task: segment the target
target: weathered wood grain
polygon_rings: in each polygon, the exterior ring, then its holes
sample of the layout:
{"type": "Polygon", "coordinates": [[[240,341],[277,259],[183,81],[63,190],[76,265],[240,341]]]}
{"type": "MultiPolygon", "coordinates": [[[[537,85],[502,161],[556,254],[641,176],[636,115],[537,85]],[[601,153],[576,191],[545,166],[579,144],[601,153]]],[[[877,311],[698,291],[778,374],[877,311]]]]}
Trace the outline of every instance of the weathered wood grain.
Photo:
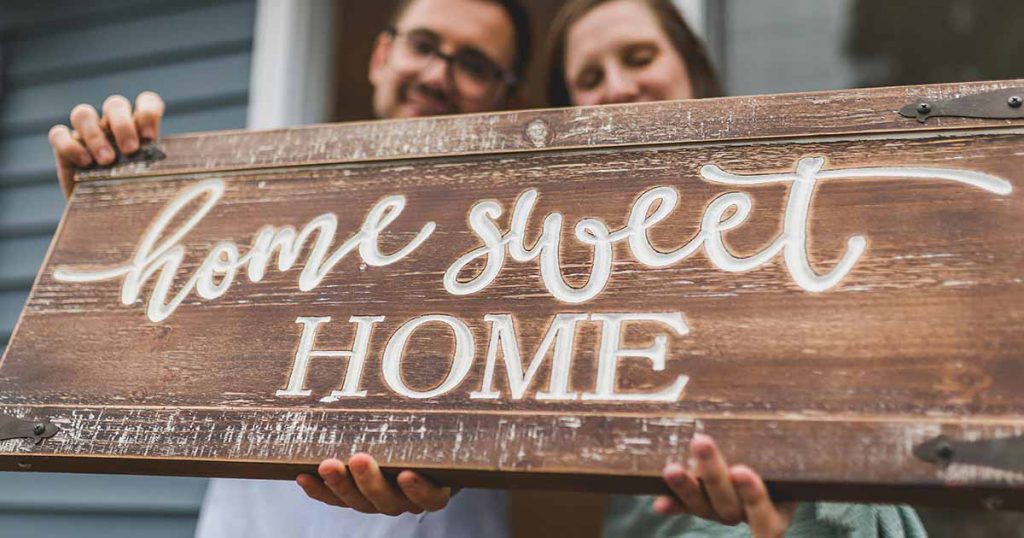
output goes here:
{"type": "MultiPolygon", "coordinates": [[[[185,136],[163,142],[169,158],[146,169],[130,164],[79,183],[0,368],[0,414],[53,421],[62,431],[37,446],[22,440],[0,442],[0,470],[47,470],[289,478],[325,457],[370,451],[389,469],[420,468],[446,484],[657,492],[664,463],[685,460],[687,442],[695,431],[711,432],[732,460],[750,464],[768,477],[778,497],[900,501],[1024,509],[1024,473],[995,465],[937,464],[914,455],[914,447],[943,434],[958,441],[1024,437],[1024,224],[1024,124],[941,118],[922,125],[893,112],[913,96],[989,90],[1017,83],[1003,82],[519,113],[307,128],[277,132],[185,136]],[[745,195],[753,203],[745,222],[724,233],[724,246],[735,257],[754,256],[786,230],[794,183],[731,185],[711,181],[706,165],[737,175],[791,174],[817,161],[822,173],[869,169],[860,179],[820,179],[808,203],[806,254],[812,271],[825,275],[862,236],[865,250],[836,285],[811,292],[782,252],[745,271],[725,271],[706,245],[674,263],[655,268],[624,239],[613,243],[608,281],[594,298],[572,303],[549,289],[537,261],[506,260],[492,283],[473,293],[455,296],[442,283],[453,262],[482,243],[467,221],[473,205],[491,199],[504,210],[494,220],[500,233],[508,232],[515,199],[533,188],[538,198],[525,230],[528,245],[541,235],[546,214],[562,214],[559,270],[570,287],[585,286],[596,255],[572,230],[582,218],[598,219],[614,232],[628,225],[630,208],[654,188],[675,189],[677,206],[645,234],[662,254],[681,247],[708,225],[701,217],[718,201],[745,195]],[[437,225],[421,245],[390,266],[369,265],[357,249],[347,255],[316,286],[299,289],[309,245],[289,270],[270,267],[259,282],[240,272],[222,297],[206,299],[192,293],[165,319],[146,317],[152,278],[130,304],[120,304],[124,278],[78,283],[56,278],[58,268],[98,269],[126,264],[155,219],[181,191],[217,179],[224,194],[178,243],[186,250],[171,290],[177,291],[216,245],[233,241],[244,255],[263,225],[301,227],[328,212],[337,220],[331,251],[360,229],[371,206],[388,196],[403,195],[406,207],[380,236],[380,250],[391,254],[414,239],[428,221],[437,225]],[[381,357],[401,326],[425,314],[450,316],[464,323],[473,339],[471,367],[451,390],[422,400],[398,395],[381,357]],[[494,370],[495,399],[480,398],[495,316],[512,316],[525,370],[558,315],[580,315],[565,389],[577,397],[543,400],[553,385],[553,356],[547,355],[518,399],[501,358],[494,370]],[[664,324],[635,322],[623,329],[621,348],[647,348],[662,338],[666,347],[663,370],[642,357],[623,357],[615,369],[615,394],[650,394],[687,376],[682,394],[667,401],[583,399],[597,390],[606,318],[610,313],[680,314],[689,332],[673,332],[664,324]],[[376,316],[358,386],[366,395],[328,396],[346,381],[348,357],[314,357],[302,386],[309,396],[285,396],[306,318],[327,316],[313,348],[338,351],[355,346],[353,316],[376,316]],[[531,149],[509,134],[535,113],[567,135],[531,149]],[[902,177],[922,170],[970,173],[1000,180],[1005,190],[943,179],[902,177]],[[845,105],[847,117],[809,114],[808,102],[845,105]],[[576,114],[580,131],[565,131],[576,114]]],[[[413,333],[397,373],[412,392],[437,389],[453,369],[454,333],[435,323],[413,333]]],[[[464,282],[484,269],[480,259],[459,274],[464,282]]],[[[169,222],[181,227],[198,201],[169,222]]],[[[718,220],[737,217],[735,205],[718,220]]]]}
{"type": "Polygon", "coordinates": [[[224,131],[168,137],[159,143],[168,156],[164,160],[89,171],[79,174],[79,180],[265,168],[284,166],[408,159],[456,155],[516,153],[566,149],[625,146],[899,131],[930,131],[971,126],[1005,127],[1015,125],[1013,120],[981,120],[958,118],[934,118],[923,124],[898,115],[899,108],[918,99],[941,100],[1006,88],[1024,88],[1024,80],[1012,80],[737,97],[715,99],[503,112],[497,113],[433,117],[409,120],[342,123],[257,132],[245,131],[224,131]]]}
{"type": "Polygon", "coordinates": [[[386,461],[389,472],[413,467],[444,483],[489,487],[647,493],[664,491],[659,474],[666,463],[685,457],[687,439],[696,429],[717,436],[724,451],[746,461],[756,461],[777,498],[892,501],[982,508],[1024,509],[1016,490],[1024,481],[1024,474],[969,466],[954,466],[941,470],[909,456],[898,448],[942,434],[963,438],[1012,437],[1024,433],[1019,421],[974,421],[888,417],[875,421],[852,416],[795,419],[784,416],[688,418],[595,414],[532,414],[528,416],[497,413],[358,411],[320,411],[305,409],[239,409],[134,407],[4,407],[3,413],[30,418],[49,417],[67,431],[27,452],[15,441],[0,443],[0,451],[21,453],[0,459],[0,470],[185,475],[291,479],[300,472],[311,472],[322,458],[370,451],[386,461]]]}

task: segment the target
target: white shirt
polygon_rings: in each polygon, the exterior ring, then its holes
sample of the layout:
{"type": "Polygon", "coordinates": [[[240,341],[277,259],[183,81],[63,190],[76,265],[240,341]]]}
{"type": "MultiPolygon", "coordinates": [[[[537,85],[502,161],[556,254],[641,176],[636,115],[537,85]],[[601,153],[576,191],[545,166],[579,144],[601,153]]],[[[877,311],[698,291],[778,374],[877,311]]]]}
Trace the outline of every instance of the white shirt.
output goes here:
{"type": "Polygon", "coordinates": [[[446,509],[421,516],[406,514],[397,517],[365,514],[349,509],[330,506],[309,498],[294,481],[212,479],[204,498],[195,538],[276,538],[280,537],[297,538],[402,538],[406,537],[425,538],[508,538],[506,492],[499,490],[464,489],[453,497],[446,509]]]}

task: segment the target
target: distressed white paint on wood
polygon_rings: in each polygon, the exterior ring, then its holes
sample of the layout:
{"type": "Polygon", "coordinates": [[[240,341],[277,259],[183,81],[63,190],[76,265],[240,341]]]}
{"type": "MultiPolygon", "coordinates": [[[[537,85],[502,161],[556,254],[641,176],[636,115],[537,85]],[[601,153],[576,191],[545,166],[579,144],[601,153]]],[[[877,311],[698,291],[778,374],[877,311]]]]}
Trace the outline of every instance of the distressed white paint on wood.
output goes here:
{"type": "Polygon", "coordinates": [[[897,115],[898,107],[921,98],[934,101],[1011,87],[1024,87],[1024,80],[1015,80],[826,92],[739,97],[678,102],[667,102],[436,117],[397,121],[380,121],[301,127],[285,131],[201,133],[164,139],[159,143],[168,156],[164,161],[123,165],[113,169],[89,171],[78,175],[79,180],[288,166],[479,154],[515,153],[527,151],[634,145],[667,144],[826,135],[902,131],[928,131],[969,126],[1014,127],[1012,120],[981,121],[957,118],[933,118],[924,124],[897,115]],[[543,136],[537,137],[536,130],[537,120],[545,126],[543,136]]]}

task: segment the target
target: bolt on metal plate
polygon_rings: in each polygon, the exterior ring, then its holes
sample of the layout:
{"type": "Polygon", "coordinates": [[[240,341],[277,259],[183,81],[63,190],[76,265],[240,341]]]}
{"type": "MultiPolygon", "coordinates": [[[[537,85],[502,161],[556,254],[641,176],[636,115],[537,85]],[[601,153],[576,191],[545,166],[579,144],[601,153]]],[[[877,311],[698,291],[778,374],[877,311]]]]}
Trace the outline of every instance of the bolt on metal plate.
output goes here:
{"type": "Polygon", "coordinates": [[[980,119],[1024,119],[1024,88],[1011,88],[1000,90],[970,95],[944,100],[919,99],[902,107],[899,111],[900,115],[909,118],[915,118],[922,123],[933,117],[958,117],[980,119]]]}

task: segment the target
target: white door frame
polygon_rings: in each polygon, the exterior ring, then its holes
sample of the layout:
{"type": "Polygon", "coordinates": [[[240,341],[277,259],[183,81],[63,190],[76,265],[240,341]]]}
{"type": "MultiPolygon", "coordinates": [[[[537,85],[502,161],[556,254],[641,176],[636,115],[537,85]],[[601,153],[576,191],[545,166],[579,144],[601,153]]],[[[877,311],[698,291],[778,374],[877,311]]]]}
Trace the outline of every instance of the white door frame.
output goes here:
{"type": "Polygon", "coordinates": [[[255,30],[251,63],[247,123],[248,129],[270,129],[310,123],[321,123],[329,120],[333,75],[335,0],[257,0],[255,30]]]}

